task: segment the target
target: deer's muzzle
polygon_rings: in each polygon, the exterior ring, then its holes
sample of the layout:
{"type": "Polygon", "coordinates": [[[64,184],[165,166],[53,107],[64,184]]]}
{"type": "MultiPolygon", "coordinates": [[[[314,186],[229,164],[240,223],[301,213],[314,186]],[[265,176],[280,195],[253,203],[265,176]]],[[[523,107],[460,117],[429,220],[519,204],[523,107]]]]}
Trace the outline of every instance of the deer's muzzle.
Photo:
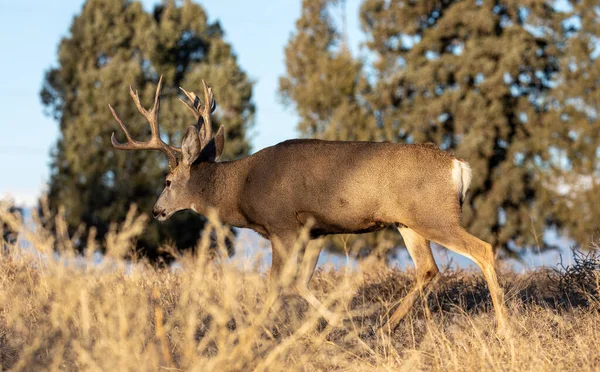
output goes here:
{"type": "Polygon", "coordinates": [[[153,209],[152,213],[154,218],[159,219],[164,219],[166,216],[166,211],[163,209],[156,206],[153,209]]]}

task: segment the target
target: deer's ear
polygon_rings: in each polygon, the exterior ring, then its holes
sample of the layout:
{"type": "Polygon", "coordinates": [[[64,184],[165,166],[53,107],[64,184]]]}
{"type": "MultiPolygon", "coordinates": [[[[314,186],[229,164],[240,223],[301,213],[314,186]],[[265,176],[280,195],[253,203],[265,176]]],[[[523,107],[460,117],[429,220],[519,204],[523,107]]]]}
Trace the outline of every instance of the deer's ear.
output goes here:
{"type": "Polygon", "coordinates": [[[188,167],[196,161],[199,156],[202,149],[200,140],[197,131],[194,126],[190,126],[186,132],[183,138],[182,145],[182,161],[184,165],[188,167]]]}
{"type": "Polygon", "coordinates": [[[215,144],[215,152],[216,158],[220,157],[222,153],[224,146],[224,127],[225,126],[221,125],[217,132],[217,133],[214,138],[215,144]]]}
{"type": "Polygon", "coordinates": [[[215,161],[216,158],[220,156],[223,150],[224,146],[224,126],[221,126],[216,134],[202,149],[199,160],[202,161],[215,161]]]}

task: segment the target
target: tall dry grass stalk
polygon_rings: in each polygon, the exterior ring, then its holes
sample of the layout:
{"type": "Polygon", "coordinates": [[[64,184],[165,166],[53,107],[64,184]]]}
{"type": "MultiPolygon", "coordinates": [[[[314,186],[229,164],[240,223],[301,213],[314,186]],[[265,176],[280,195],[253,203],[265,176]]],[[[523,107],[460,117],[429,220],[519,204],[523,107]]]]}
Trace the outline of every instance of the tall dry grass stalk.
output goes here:
{"type": "Polygon", "coordinates": [[[412,274],[390,269],[369,275],[341,270],[319,271],[312,283],[313,290],[326,306],[346,318],[343,326],[330,327],[299,297],[285,290],[287,283],[281,283],[282,295],[275,295],[263,274],[232,264],[225,256],[224,242],[228,232],[210,216],[209,230],[194,253],[179,257],[174,266],[157,268],[142,260],[125,259],[136,237],[143,233],[146,220],[132,209],[124,223],[113,228],[105,240],[106,256],[99,262],[94,262],[96,243],[69,236],[59,214],[54,235],[39,226],[24,228],[18,220],[4,211],[0,211],[0,218],[31,244],[24,248],[6,244],[0,260],[0,362],[3,368],[18,370],[190,370],[215,371],[344,370],[600,370],[600,261],[596,255],[580,256],[574,266],[556,270],[542,269],[525,274],[501,273],[511,311],[512,335],[501,337],[496,334],[488,291],[479,273],[446,269],[429,295],[393,334],[375,329],[408,290],[413,279],[412,274]],[[210,235],[216,240],[222,255],[209,255],[210,235]],[[83,246],[84,256],[75,255],[75,246],[83,246]]]}

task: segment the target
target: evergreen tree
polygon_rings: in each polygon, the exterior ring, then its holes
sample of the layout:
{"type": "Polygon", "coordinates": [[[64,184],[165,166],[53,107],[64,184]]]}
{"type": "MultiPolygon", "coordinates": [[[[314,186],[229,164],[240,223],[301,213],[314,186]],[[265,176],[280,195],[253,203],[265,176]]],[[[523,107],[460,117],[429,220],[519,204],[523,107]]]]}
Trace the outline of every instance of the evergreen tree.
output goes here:
{"type": "Polygon", "coordinates": [[[302,15],[296,24],[297,32],[285,48],[287,75],[280,78],[280,92],[285,104],[295,103],[300,119],[298,128],[302,135],[310,137],[333,140],[368,140],[374,138],[375,122],[359,103],[357,93],[367,85],[362,73],[362,63],[353,58],[339,32],[336,28],[328,7],[332,0],[303,0],[302,15]],[[353,125],[346,125],[351,121],[353,125]]]}
{"type": "MultiPolygon", "coordinates": [[[[560,168],[560,174],[588,175],[597,169],[597,145],[591,143],[598,128],[596,120],[596,60],[589,60],[594,43],[589,43],[597,28],[597,13],[587,10],[581,29],[569,31],[568,20],[576,12],[584,13],[588,2],[578,2],[573,12],[557,9],[544,0],[533,0],[524,4],[513,1],[443,1],[363,0],[361,8],[361,23],[367,39],[364,63],[348,57],[344,68],[335,65],[336,60],[346,54],[329,41],[340,35],[330,17],[331,8],[338,2],[331,0],[305,0],[296,33],[289,42],[286,57],[287,73],[281,80],[280,91],[288,103],[292,102],[301,118],[299,129],[303,135],[339,139],[359,139],[388,140],[399,143],[432,142],[468,161],[473,169],[473,180],[463,211],[463,223],[470,232],[510,254],[522,248],[543,245],[541,235],[546,228],[556,226],[583,242],[590,238],[581,232],[593,233],[593,224],[578,229],[572,221],[574,215],[585,208],[576,208],[572,202],[560,202],[555,169],[567,159],[568,169],[560,168]],[[355,111],[340,122],[334,114],[341,106],[340,102],[353,102],[355,111]],[[579,69],[568,72],[569,64],[576,63],[567,57],[575,48],[582,48],[579,69]],[[567,84],[567,80],[582,81],[576,74],[595,77],[585,85],[567,84]],[[357,71],[344,78],[340,77],[342,71],[357,71]],[[328,76],[325,71],[339,72],[328,76]],[[334,131],[339,135],[325,134],[334,131]]],[[[588,200],[585,210],[594,211],[585,221],[598,221],[600,209],[588,200]]],[[[573,193],[575,198],[592,198],[589,193],[573,193]]]]}
{"type": "MultiPolygon", "coordinates": [[[[111,222],[123,220],[131,203],[136,203],[142,212],[149,212],[162,189],[165,175],[168,170],[166,158],[162,154],[148,151],[134,153],[114,150],[110,142],[110,134],[115,132],[119,140],[123,141],[122,135],[108,108],[109,103],[117,110],[135,138],[143,139],[149,136],[148,124],[138,112],[128,92],[129,83],[139,91],[142,103],[147,106],[152,102],[159,75],[163,75],[164,88],[161,98],[160,118],[161,130],[171,143],[179,148],[182,132],[195,121],[178,99],[180,86],[199,91],[203,78],[214,88],[219,107],[212,123],[217,127],[224,124],[227,131],[227,146],[224,158],[238,157],[249,152],[246,132],[254,111],[251,101],[252,84],[237,63],[231,47],[223,39],[223,32],[218,22],[210,23],[203,8],[189,1],[168,1],[156,6],[151,13],[146,12],[138,1],[120,0],[88,0],[79,15],[74,18],[69,35],[62,40],[59,47],[59,65],[47,71],[41,94],[42,102],[60,124],[61,136],[53,152],[48,200],[51,210],[55,211],[63,204],[69,229],[76,229],[81,223],[97,229],[100,240],[108,230],[111,222]]],[[[139,245],[149,256],[156,256],[159,244],[172,241],[180,248],[193,246],[203,226],[201,217],[186,212],[177,214],[165,224],[151,222],[139,245]]]]}
{"type": "Polygon", "coordinates": [[[600,154],[599,150],[600,126],[598,122],[600,106],[600,68],[598,36],[600,32],[600,20],[597,1],[572,1],[561,4],[565,15],[560,27],[564,37],[564,53],[561,60],[560,84],[553,90],[549,101],[554,108],[548,121],[548,127],[553,129],[546,145],[551,148],[553,156],[545,159],[544,165],[547,170],[542,179],[553,199],[551,216],[558,227],[582,245],[587,246],[594,235],[598,233],[598,221],[600,214],[600,188],[598,184],[600,173],[600,154]]]}

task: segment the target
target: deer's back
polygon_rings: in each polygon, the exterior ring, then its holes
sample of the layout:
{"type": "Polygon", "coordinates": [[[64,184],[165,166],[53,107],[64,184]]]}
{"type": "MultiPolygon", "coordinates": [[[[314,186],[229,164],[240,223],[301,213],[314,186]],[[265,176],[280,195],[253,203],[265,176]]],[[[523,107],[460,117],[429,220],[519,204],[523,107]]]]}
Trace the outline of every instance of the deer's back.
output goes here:
{"type": "Polygon", "coordinates": [[[305,223],[309,219],[319,220],[325,230],[337,230],[332,232],[370,231],[391,223],[400,223],[398,214],[400,210],[413,207],[428,197],[440,195],[440,189],[451,187],[451,170],[454,157],[432,145],[405,145],[389,143],[306,140],[290,140],[262,150],[249,159],[249,171],[243,188],[245,212],[253,219],[272,219],[264,222],[270,226],[274,224],[288,225],[305,223]]]}

